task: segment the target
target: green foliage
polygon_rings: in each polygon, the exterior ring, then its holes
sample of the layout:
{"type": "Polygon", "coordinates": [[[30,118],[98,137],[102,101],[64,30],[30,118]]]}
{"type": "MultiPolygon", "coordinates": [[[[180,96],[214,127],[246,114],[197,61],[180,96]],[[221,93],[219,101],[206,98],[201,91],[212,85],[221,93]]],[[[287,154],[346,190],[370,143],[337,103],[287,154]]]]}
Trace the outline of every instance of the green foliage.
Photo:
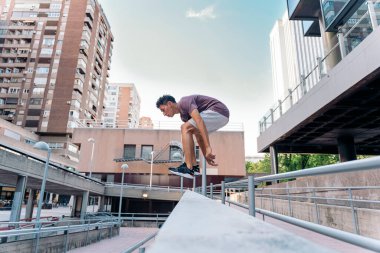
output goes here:
{"type": "MultiPolygon", "coordinates": [[[[280,173],[288,172],[321,166],[337,163],[339,160],[338,155],[322,154],[279,154],[279,169],[280,173]]],[[[266,154],[263,160],[259,161],[255,163],[251,162],[246,162],[246,169],[247,173],[270,173],[271,171],[270,157],[269,154],[266,154]]]]}
{"type": "Polygon", "coordinates": [[[246,162],[246,169],[247,173],[270,173],[271,170],[270,157],[268,154],[266,154],[264,159],[259,161],[255,163],[251,162],[250,161],[246,162]]]}

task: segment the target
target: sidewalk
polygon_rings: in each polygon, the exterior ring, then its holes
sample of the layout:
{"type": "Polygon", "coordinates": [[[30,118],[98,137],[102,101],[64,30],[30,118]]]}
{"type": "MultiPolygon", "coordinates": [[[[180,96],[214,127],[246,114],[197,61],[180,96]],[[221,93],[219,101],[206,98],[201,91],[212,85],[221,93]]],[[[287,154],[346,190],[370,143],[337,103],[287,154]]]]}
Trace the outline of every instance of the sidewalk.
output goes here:
{"type": "MultiPolygon", "coordinates": [[[[121,227],[120,230],[120,235],[110,239],[106,239],[96,243],[89,245],[85,247],[77,248],[67,252],[74,253],[92,253],[97,252],[118,253],[122,253],[130,247],[141,241],[146,238],[153,233],[157,232],[158,228],[131,227],[130,227],[121,227]]],[[[147,247],[150,243],[154,242],[154,238],[145,245],[143,246],[147,247]]],[[[133,252],[138,252],[138,249],[133,252]]]]}

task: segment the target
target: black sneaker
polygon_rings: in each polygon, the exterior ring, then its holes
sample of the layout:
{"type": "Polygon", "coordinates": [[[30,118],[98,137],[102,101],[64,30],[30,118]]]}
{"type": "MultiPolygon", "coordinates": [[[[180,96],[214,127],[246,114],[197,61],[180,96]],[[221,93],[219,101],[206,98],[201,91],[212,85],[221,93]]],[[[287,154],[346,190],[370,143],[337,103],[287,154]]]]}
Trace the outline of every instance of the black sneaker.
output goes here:
{"type": "Polygon", "coordinates": [[[186,163],[184,163],[179,166],[180,167],[174,168],[169,168],[169,171],[174,174],[180,176],[185,177],[191,179],[193,179],[193,171],[188,168],[187,167],[186,163]]]}
{"type": "Polygon", "coordinates": [[[193,165],[192,169],[193,171],[194,176],[198,176],[201,175],[199,167],[199,165],[193,165]]]}

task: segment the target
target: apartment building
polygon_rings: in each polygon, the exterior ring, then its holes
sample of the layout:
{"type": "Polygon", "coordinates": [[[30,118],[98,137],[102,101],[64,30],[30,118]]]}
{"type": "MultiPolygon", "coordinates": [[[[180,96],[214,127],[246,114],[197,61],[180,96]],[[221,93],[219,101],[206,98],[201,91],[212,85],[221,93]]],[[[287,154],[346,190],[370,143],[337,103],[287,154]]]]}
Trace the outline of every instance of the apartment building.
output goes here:
{"type": "Polygon", "coordinates": [[[103,121],[106,127],[121,127],[136,128],[139,126],[139,122],[140,108],[141,100],[135,85],[132,83],[112,83],[107,86],[105,105],[103,116],[103,121]]]}
{"type": "Polygon", "coordinates": [[[104,105],[104,92],[109,74],[112,52],[113,35],[104,12],[96,0],[71,1],[57,0],[2,0],[0,27],[0,118],[44,136],[52,136],[57,137],[70,135],[78,119],[96,120],[101,119],[104,105]]]}

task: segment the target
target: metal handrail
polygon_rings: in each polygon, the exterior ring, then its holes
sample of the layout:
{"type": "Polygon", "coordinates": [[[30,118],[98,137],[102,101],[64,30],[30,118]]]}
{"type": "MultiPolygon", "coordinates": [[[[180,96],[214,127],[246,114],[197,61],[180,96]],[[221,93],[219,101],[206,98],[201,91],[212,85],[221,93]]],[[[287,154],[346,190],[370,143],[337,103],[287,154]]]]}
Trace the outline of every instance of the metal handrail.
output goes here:
{"type": "Polygon", "coordinates": [[[139,247],[143,245],[152,239],[155,238],[158,233],[157,231],[156,233],[154,233],[150,235],[146,238],[134,245],[129,248],[125,251],[122,253],[131,253],[135,250],[139,248],[139,247]]]}
{"type": "MultiPolygon", "coordinates": [[[[379,200],[361,200],[352,198],[352,190],[362,190],[366,189],[375,190],[380,189],[380,186],[326,187],[295,187],[296,190],[303,189],[314,189],[322,190],[331,189],[335,191],[344,189],[348,191],[350,199],[335,198],[334,200],[341,201],[349,201],[351,209],[353,226],[357,234],[347,232],[323,226],[306,221],[260,209],[255,206],[255,200],[256,196],[260,197],[264,196],[263,191],[269,188],[265,188],[255,189],[255,185],[268,181],[275,181],[283,179],[292,179],[301,177],[322,175],[375,169],[380,169],[380,157],[374,157],[365,159],[318,167],[298,171],[294,171],[275,175],[262,176],[256,178],[252,175],[247,179],[226,183],[222,182],[222,184],[210,186],[210,198],[214,198],[213,191],[215,187],[221,187],[222,191],[221,197],[216,198],[221,199],[223,204],[226,202],[249,210],[250,215],[255,216],[256,212],[314,231],[364,248],[380,252],[380,241],[362,236],[358,235],[358,231],[354,203],[367,203],[380,204],[379,200]],[[240,187],[243,189],[248,189],[248,205],[238,203],[225,199],[224,191],[229,187],[240,187]],[[261,194],[255,194],[256,190],[261,190],[261,194]]],[[[280,188],[272,187],[268,190],[287,190],[287,195],[271,194],[273,202],[273,195],[289,201],[289,215],[292,215],[291,200],[300,198],[332,200],[332,198],[323,198],[315,196],[315,192],[304,192],[308,194],[313,193],[313,196],[291,196],[289,190],[293,188],[280,188]]],[[[316,210],[318,203],[313,200],[316,210]]],[[[319,220],[318,211],[316,212],[317,220],[319,220]]]]}

